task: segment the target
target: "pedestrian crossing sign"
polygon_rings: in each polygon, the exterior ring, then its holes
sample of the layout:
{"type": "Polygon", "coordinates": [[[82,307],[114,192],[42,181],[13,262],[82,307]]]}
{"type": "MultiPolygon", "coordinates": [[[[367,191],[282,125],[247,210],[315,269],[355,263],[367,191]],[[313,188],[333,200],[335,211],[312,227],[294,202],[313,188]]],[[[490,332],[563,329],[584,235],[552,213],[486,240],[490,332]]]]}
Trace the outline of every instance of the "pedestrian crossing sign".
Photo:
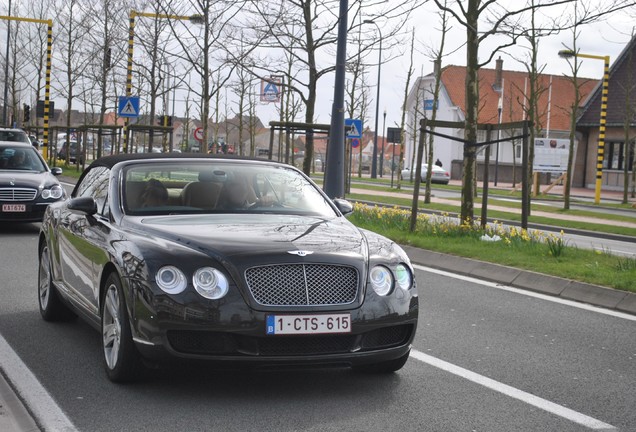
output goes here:
{"type": "Polygon", "coordinates": [[[118,115],[121,117],[139,117],[139,96],[120,96],[118,103],[118,115]]]}
{"type": "Polygon", "coordinates": [[[271,77],[267,80],[262,80],[261,85],[261,92],[260,94],[261,102],[267,103],[272,102],[280,102],[280,87],[281,81],[279,77],[271,77]]]}
{"type": "Polygon", "coordinates": [[[362,138],[362,120],[358,119],[345,119],[345,133],[347,138],[362,138]]]}

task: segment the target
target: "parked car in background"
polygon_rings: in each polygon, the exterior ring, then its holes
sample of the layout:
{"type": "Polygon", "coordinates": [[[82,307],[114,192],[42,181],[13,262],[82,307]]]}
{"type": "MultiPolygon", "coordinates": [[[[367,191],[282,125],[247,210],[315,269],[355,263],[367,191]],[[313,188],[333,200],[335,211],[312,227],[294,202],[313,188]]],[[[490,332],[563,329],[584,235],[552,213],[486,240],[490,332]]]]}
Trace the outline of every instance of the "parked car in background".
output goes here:
{"type": "MultiPolygon", "coordinates": [[[[441,184],[448,184],[450,180],[450,173],[443,168],[436,165],[432,165],[431,181],[432,183],[441,184]]],[[[408,168],[402,170],[401,175],[402,180],[409,181],[415,181],[416,171],[408,168]]],[[[421,170],[421,182],[426,181],[426,178],[428,166],[426,165],[422,165],[421,170]]]]}
{"type": "MultiPolygon", "coordinates": [[[[80,166],[84,164],[84,156],[80,146],[77,141],[70,141],[68,159],[68,163],[74,163],[79,162],[80,166]]],[[[58,142],[57,159],[66,160],[67,155],[66,152],[66,141],[58,142]]]]}
{"type": "Polygon", "coordinates": [[[239,364],[257,367],[352,367],[363,371],[385,373],[399,370],[407,361],[417,326],[419,303],[413,268],[404,250],[396,243],[376,233],[360,229],[345,219],[353,205],[341,199],[332,200],[301,171],[283,163],[204,154],[149,153],[112,155],[96,160],[84,171],[69,200],[50,207],[42,224],[39,241],[39,309],[46,321],[65,320],[78,314],[99,330],[106,374],[114,382],[134,380],[144,364],[161,364],[167,358],[193,359],[234,367],[239,364]]]}
{"type": "Polygon", "coordinates": [[[9,221],[30,222],[41,221],[47,207],[51,204],[65,198],[65,192],[56,177],[63,173],[61,168],[50,169],[38,151],[29,143],[0,141],[0,221],[9,221]]]}

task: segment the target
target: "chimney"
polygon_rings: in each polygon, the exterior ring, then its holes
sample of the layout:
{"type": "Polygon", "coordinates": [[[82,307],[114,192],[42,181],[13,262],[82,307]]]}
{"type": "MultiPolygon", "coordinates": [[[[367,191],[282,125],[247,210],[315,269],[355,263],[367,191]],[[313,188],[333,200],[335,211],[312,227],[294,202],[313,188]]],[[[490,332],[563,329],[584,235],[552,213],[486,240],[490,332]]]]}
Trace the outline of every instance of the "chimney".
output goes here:
{"type": "Polygon", "coordinates": [[[502,71],[503,61],[500,56],[496,61],[496,69],[495,82],[493,85],[493,89],[496,91],[501,92],[502,90],[502,71]]]}

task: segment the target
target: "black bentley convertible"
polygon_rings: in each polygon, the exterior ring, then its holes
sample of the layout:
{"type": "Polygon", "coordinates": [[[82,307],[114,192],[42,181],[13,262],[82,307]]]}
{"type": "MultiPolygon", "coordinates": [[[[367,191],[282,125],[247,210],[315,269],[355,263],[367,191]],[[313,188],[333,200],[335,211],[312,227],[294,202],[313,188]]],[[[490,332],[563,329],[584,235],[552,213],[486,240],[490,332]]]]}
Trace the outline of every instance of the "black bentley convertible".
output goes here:
{"type": "Polygon", "coordinates": [[[109,378],[117,383],[134,379],[140,367],[176,358],[252,366],[340,366],[376,372],[391,372],[400,369],[408,359],[418,319],[418,300],[413,269],[405,252],[393,242],[377,234],[357,228],[344,217],[353,209],[347,201],[328,198],[308,177],[294,167],[269,161],[193,154],[112,155],[96,160],[84,171],[70,198],[47,207],[39,237],[39,304],[42,317],[48,321],[69,319],[79,315],[101,332],[105,368],[109,378]]]}

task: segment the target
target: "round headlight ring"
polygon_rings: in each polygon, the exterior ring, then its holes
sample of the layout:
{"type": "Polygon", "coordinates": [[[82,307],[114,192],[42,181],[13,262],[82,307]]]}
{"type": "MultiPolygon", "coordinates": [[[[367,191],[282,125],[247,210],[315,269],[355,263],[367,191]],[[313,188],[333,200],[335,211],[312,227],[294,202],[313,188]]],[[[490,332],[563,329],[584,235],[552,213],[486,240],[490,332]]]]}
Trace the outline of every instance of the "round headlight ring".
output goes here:
{"type": "Polygon", "coordinates": [[[385,296],[389,294],[392,290],[394,281],[393,276],[390,270],[386,267],[378,265],[372,268],[370,272],[370,282],[372,287],[376,293],[381,296],[385,296]]]}
{"type": "Polygon", "coordinates": [[[45,199],[49,199],[51,196],[51,190],[49,189],[43,189],[41,193],[42,198],[45,199]]]}
{"type": "Polygon", "coordinates": [[[229,289],[229,284],[228,280],[222,272],[217,269],[210,267],[203,267],[196,271],[193,276],[193,285],[198,293],[205,298],[213,300],[219,299],[225,296],[229,289]]]}
{"type": "Polygon", "coordinates": [[[169,294],[177,294],[183,292],[187,286],[187,282],[185,276],[181,270],[174,266],[164,266],[157,271],[156,278],[156,282],[160,289],[169,294]]]}
{"type": "Polygon", "coordinates": [[[407,266],[403,264],[399,264],[396,268],[396,282],[399,287],[404,290],[409,290],[412,286],[412,276],[410,271],[407,266]]]}
{"type": "Polygon", "coordinates": [[[50,197],[54,199],[58,199],[63,197],[64,192],[62,187],[58,185],[54,185],[50,190],[50,197]]]}

